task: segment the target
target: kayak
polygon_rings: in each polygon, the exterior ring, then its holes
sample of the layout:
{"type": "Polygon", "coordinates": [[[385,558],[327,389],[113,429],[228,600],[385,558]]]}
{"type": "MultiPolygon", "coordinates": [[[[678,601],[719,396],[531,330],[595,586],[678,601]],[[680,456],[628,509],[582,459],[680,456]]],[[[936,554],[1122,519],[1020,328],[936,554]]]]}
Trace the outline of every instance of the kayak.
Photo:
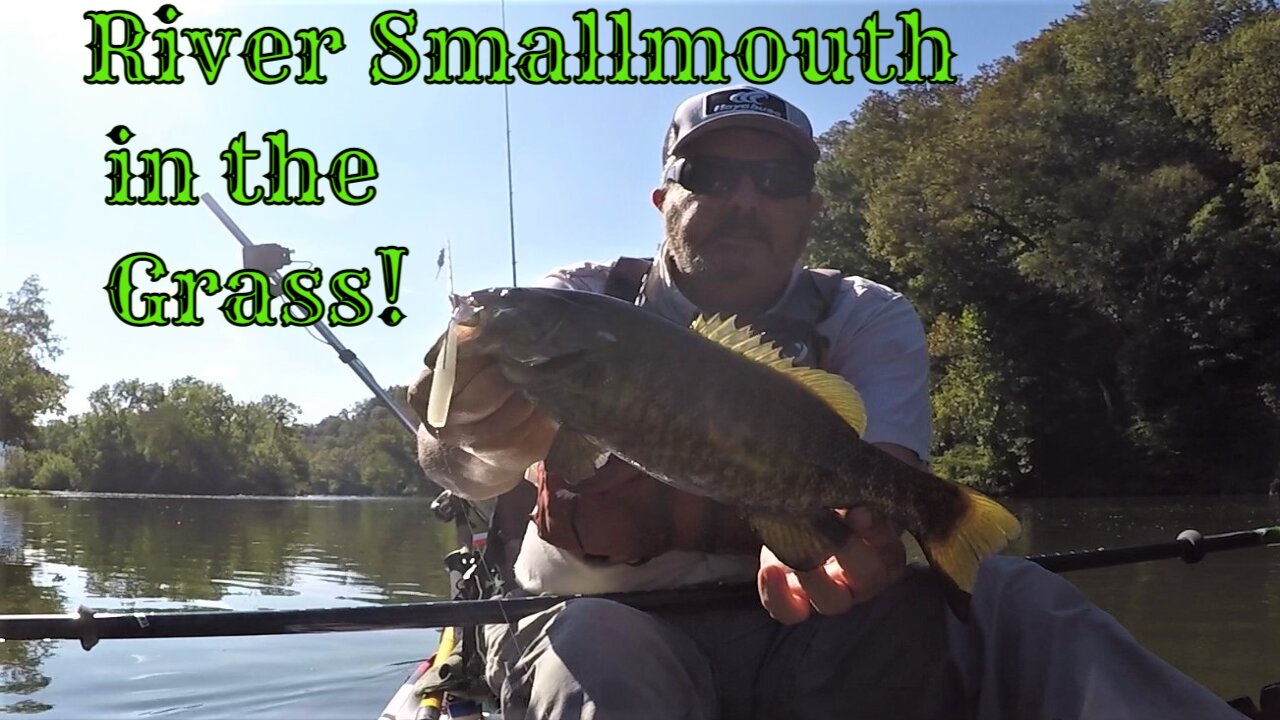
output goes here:
{"type": "Polygon", "coordinates": [[[429,658],[416,666],[389,701],[377,720],[478,720],[483,717],[492,720],[502,720],[495,704],[486,703],[483,707],[469,700],[460,699],[440,705],[438,698],[431,702],[424,702],[417,689],[420,682],[431,668],[435,658],[429,658]]]}

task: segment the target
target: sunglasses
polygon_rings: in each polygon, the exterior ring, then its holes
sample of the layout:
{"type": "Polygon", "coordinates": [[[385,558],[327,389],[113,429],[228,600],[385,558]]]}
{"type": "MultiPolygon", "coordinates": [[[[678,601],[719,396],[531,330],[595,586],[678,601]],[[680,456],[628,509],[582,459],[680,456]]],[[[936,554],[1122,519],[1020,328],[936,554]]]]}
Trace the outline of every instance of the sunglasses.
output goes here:
{"type": "Polygon", "coordinates": [[[813,167],[810,163],[800,160],[776,160],[750,161],[704,156],[679,158],[670,164],[664,172],[664,179],[676,182],[691,192],[706,195],[725,195],[736,188],[744,175],[750,175],[755,186],[760,193],[772,198],[792,198],[808,194],[814,187],[815,179],[813,167]]]}

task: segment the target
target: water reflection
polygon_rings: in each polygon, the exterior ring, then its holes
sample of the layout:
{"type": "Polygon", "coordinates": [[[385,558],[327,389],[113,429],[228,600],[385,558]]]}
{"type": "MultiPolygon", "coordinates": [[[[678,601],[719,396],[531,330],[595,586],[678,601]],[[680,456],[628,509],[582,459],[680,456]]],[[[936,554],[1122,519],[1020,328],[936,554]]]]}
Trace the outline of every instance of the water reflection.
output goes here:
{"type": "MultiPolygon", "coordinates": [[[[0,608],[0,612],[58,612],[63,601],[56,587],[38,585],[35,579],[35,568],[24,560],[24,526],[18,514],[0,506],[0,608]]],[[[0,714],[29,714],[47,711],[51,706],[28,697],[48,686],[50,678],[41,672],[41,663],[53,653],[53,643],[48,641],[30,642],[0,642],[0,714]]]]}
{"type": "MultiPolygon", "coordinates": [[[[1068,577],[1094,602],[1117,617],[1143,645],[1224,697],[1256,696],[1263,685],[1280,680],[1280,547],[1218,552],[1193,565],[1174,560],[1071,573],[1068,577]]],[[[1172,540],[1188,527],[1211,534],[1280,524],[1280,498],[1254,496],[1229,498],[1146,498],[1098,500],[1083,499],[1010,502],[1015,511],[1032,519],[1030,536],[1015,544],[1014,552],[1059,552],[1075,548],[1140,544],[1172,540]]]]}
{"type": "MultiPolygon", "coordinates": [[[[449,547],[453,530],[434,519],[426,502],[417,500],[271,500],[153,497],[58,497],[0,498],[0,613],[62,612],[83,603],[100,611],[202,609],[284,609],[425,600],[446,595],[440,559],[449,547]]],[[[0,642],[0,714],[45,713],[49,716],[133,717],[160,712],[191,716],[348,717],[373,715],[412,663],[429,651],[429,631],[391,631],[296,637],[106,642],[87,655],[73,642],[0,642]]],[[[1074,573],[1069,576],[1090,598],[1115,615],[1147,646],[1224,697],[1251,694],[1280,676],[1280,551],[1249,550],[1215,555],[1195,567],[1173,561],[1074,573]]],[[[1280,522],[1280,502],[1260,497],[1194,500],[1046,500],[1010,502],[1026,532],[1010,551],[1022,554],[1167,540],[1189,526],[1210,534],[1280,522]]]]}
{"type": "MultiPolygon", "coordinates": [[[[289,609],[360,604],[417,601],[444,596],[446,579],[439,562],[451,533],[432,517],[426,501],[274,500],[112,496],[0,498],[0,613],[59,613],[85,604],[97,611],[132,611],[289,609]]],[[[91,676],[124,671],[129,665],[158,666],[151,672],[129,674],[112,687],[130,687],[131,704],[121,709],[124,717],[156,710],[151,694],[186,696],[192,687],[172,687],[174,668],[193,668],[188,652],[201,641],[163,640],[149,646],[155,653],[128,653],[118,668],[103,657],[117,654],[126,643],[103,643],[85,658],[75,642],[0,642],[0,715],[39,713],[66,706],[70,695],[83,692],[91,676]],[[40,668],[56,656],[91,669],[86,678],[51,675],[40,668]],[[139,696],[137,685],[157,686],[139,696]]],[[[277,638],[253,638],[250,644],[262,651],[288,646],[277,638]]],[[[252,682],[254,677],[231,674],[224,686],[252,682]]],[[[277,669],[287,674],[289,663],[280,656],[277,669]]],[[[161,708],[181,714],[182,702],[161,708]]],[[[95,714],[107,706],[91,704],[95,714]]]]}
{"type": "Polygon", "coordinates": [[[437,559],[441,553],[439,523],[432,519],[425,503],[416,501],[310,501],[155,497],[59,497],[8,499],[21,515],[26,553],[44,566],[74,568],[83,575],[82,596],[96,601],[162,599],[173,604],[223,600],[231,596],[254,599],[263,610],[280,606],[270,599],[296,597],[314,584],[360,585],[360,601],[401,601],[394,588],[406,579],[416,598],[422,586],[443,578],[437,559]]]}

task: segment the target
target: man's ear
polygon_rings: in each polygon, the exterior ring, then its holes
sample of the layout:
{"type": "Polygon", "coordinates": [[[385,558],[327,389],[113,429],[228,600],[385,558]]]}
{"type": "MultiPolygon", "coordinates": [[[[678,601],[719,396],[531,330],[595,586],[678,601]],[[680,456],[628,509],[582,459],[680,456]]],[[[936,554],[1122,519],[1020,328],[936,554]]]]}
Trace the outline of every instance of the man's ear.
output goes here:
{"type": "Polygon", "coordinates": [[[655,208],[662,212],[666,195],[666,186],[661,186],[653,189],[651,196],[651,201],[655,208]]]}

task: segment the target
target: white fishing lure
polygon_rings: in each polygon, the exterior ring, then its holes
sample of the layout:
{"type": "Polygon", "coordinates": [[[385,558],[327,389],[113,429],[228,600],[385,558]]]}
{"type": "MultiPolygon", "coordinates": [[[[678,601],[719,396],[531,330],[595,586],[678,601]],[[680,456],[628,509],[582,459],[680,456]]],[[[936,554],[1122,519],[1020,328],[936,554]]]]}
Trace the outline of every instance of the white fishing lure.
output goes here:
{"type": "Polygon", "coordinates": [[[455,323],[451,318],[446,331],[443,346],[439,352],[433,372],[426,419],[430,426],[436,428],[443,427],[447,418],[456,379],[457,338],[454,331],[455,323]]]}
{"type": "Polygon", "coordinates": [[[433,373],[428,405],[426,421],[431,427],[438,428],[443,427],[446,422],[456,381],[457,350],[456,327],[456,298],[454,294],[451,243],[447,238],[446,248],[442,249],[437,262],[437,278],[441,268],[447,264],[448,272],[449,297],[455,309],[447,326],[443,345],[437,357],[433,373]]]}

